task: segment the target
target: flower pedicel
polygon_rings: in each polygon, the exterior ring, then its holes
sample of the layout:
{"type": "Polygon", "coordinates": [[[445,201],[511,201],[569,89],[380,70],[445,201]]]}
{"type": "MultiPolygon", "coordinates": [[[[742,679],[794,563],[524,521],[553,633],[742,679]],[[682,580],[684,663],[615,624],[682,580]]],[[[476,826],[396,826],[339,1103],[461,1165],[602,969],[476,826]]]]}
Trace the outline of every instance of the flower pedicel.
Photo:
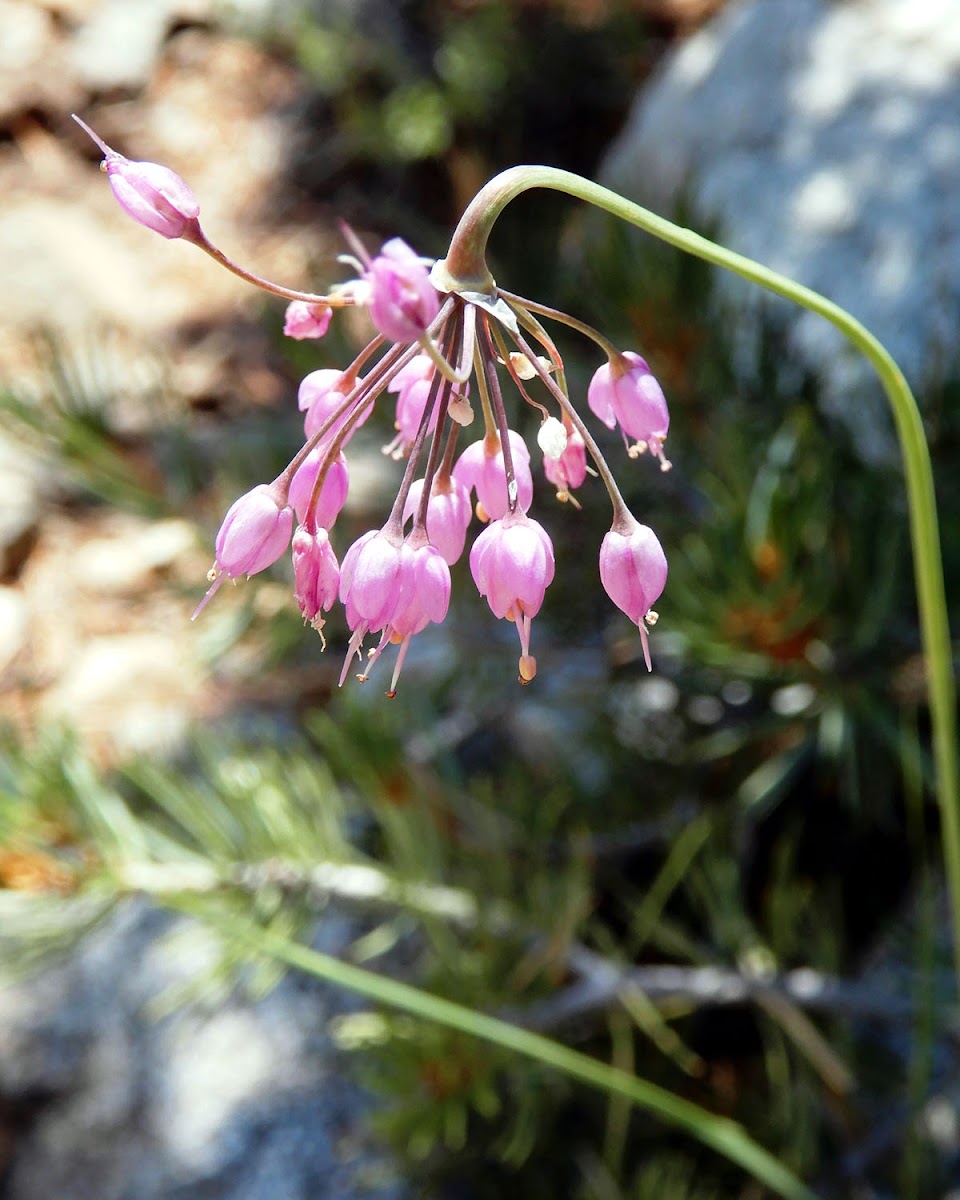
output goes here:
{"type": "Polygon", "coordinates": [[[524,400],[542,413],[538,440],[545,476],[559,500],[577,503],[572,494],[586,482],[588,454],[613,505],[613,521],[599,551],[600,580],[611,599],[638,627],[648,668],[647,628],[657,620],[652,608],[666,584],[667,561],[656,535],[629,512],[604,457],[570,398],[561,357],[539,318],[557,320],[591,337],[607,355],[588,388],[588,407],[609,429],[619,425],[632,458],[646,449],[668,469],[662,446],[670,423],[665,398],[645,360],[632,351],[622,352],[579,320],[497,288],[492,279],[453,269],[470,258],[472,223],[462,220],[447,258],[429,267],[402,239],[392,238],[372,260],[357,245],[359,276],[320,295],[298,292],[259,278],[231,261],[208,240],[199,223],[200,206],[186,182],[165,166],[130,161],[105,144],[85,123],[75,118],[105,154],[102,166],[120,206],[139,223],[165,237],[187,239],[244,280],[290,300],[283,332],[295,339],[322,338],[337,307],[364,305],[378,333],[346,369],[313,371],[302,383],[298,401],[305,414],[305,442],[275,481],[258,485],[232,505],[217,536],[209,589],[193,616],[197,616],[225,578],[256,574],[274,562],[292,545],[295,597],[304,618],[322,633],[323,617],[339,595],[352,634],[341,677],[342,684],[367,635],[381,635],[359,677],[363,680],[388,644],[400,643],[391,688],[392,696],[412,637],[446,616],[450,594],[450,566],[463,552],[467,529],[474,516],[485,525],[469,552],[471,574],[495,616],[515,622],[520,639],[519,682],[528,683],[536,676],[536,659],[530,652],[531,626],[555,573],[554,546],[541,524],[528,514],[535,492],[528,446],[510,426],[500,382],[504,372],[524,400]],[[376,405],[395,393],[397,438],[384,450],[407,463],[397,496],[384,528],[364,534],[338,560],[329,536],[350,485],[345,446],[376,405]],[[457,454],[461,428],[474,421],[473,387],[484,431],[457,454]],[[530,397],[525,384],[538,378],[554,411],[530,397]]]}

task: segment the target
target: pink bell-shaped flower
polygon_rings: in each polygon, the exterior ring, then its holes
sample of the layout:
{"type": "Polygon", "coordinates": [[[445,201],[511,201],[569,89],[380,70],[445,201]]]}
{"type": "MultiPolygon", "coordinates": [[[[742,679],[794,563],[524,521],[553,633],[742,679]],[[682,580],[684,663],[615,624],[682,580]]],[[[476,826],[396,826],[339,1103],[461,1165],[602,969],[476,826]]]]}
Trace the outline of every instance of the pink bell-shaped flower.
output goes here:
{"type": "MultiPolygon", "coordinates": [[[[401,457],[415,442],[434,383],[437,368],[427,354],[414,356],[387,384],[387,391],[397,392],[395,427],[398,432],[397,436],[383,451],[395,458],[401,457]]],[[[434,397],[427,432],[431,434],[437,425],[439,392],[434,397]]],[[[451,405],[458,397],[464,400],[470,391],[466,384],[457,384],[454,390],[451,405]]]]}
{"type": "Polygon", "coordinates": [[[296,300],[290,303],[285,311],[284,335],[295,340],[318,339],[323,337],[327,331],[332,317],[332,308],[328,305],[296,300]]]}
{"type": "Polygon", "coordinates": [[[303,618],[322,634],[323,619],[320,615],[321,611],[328,611],[337,599],[340,575],[339,565],[325,528],[311,532],[303,524],[295,530],[292,541],[292,556],[295,584],[295,596],[303,618]]]}
{"type": "Polygon", "coordinates": [[[652,455],[660,459],[661,469],[668,470],[670,465],[664,457],[662,446],[669,428],[669,413],[663,392],[645,360],[638,354],[628,351],[602,365],[595,373],[588,388],[588,403],[592,412],[611,430],[619,423],[625,437],[634,439],[637,453],[649,449],[652,455]]]}
{"type": "Polygon", "coordinates": [[[601,581],[609,597],[638,627],[641,636],[644,658],[648,670],[652,670],[646,625],[653,625],[658,617],[651,607],[661,594],[666,582],[668,569],[666,557],[659,541],[651,529],[627,514],[616,521],[601,543],[599,563],[601,581]]]}
{"type": "Polygon", "coordinates": [[[340,584],[340,598],[347,610],[348,621],[353,629],[360,622],[365,623],[368,631],[378,632],[391,620],[401,597],[402,578],[400,570],[403,557],[403,543],[395,540],[383,530],[368,532],[351,545],[343,559],[340,584]]]}
{"type": "Polygon", "coordinates": [[[545,454],[543,460],[544,472],[548,481],[556,487],[558,498],[563,501],[572,500],[570,491],[581,487],[586,477],[586,450],[584,441],[578,430],[571,423],[567,428],[567,438],[566,445],[559,457],[555,458],[545,454]]]}
{"type": "Polygon", "coordinates": [[[424,353],[416,355],[392,376],[386,387],[387,391],[391,393],[400,393],[411,384],[431,377],[436,368],[430,356],[424,353]]]}
{"type": "MultiPolygon", "coordinates": [[[[442,476],[439,471],[434,480],[427,506],[426,519],[427,534],[431,543],[439,550],[448,565],[452,565],[457,562],[463,553],[467,529],[473,514],[469,495],[461,483],[451,475],[442,476]]],[[[412,484],[405,503],[403,515],[404,522],[411,518],[417,510],[423,490],[424,480],[418,479],[412,484]]]]}
{"type": "Polygon", "coordinates": [[[412,248],[400,238],[393,238],[383,245],[380,255],[372,260],[364,276],[370,289],[369,308],[371,319],[380,333],[392,341],[406,343],[418,340],[439,312],[439,296],[430,281],[426,266],[412,248]]]}
{"type": "MultiPolygon", "coordinates": [[[[429,377],[412,381],[398,393],[396,412],[396,426],[403,445],[412,445],[416,439],[426,406],[429,400],[433,380],[429,377]]],[[[433,431],[437,422],[437,396],[435,396],[427,430],[428,433],[433,431]]]]}
{"type": "MultiPolygon", "coordinates": [[[[468,492],[475,489],[478,502],[478,515],[482,520],[504,517],[510,508],[502,446],[497,436],[474,442],[464,450],[453,469],[453,475],[468,492]]],[[[525,512],[532,502],[533,484],[529,463],[529,451],[522,437],[510,429],[509,437],[517,489],[517,507],[525,512]]]]}
{"type": "MultiPolygon", "coordinates": [[[[313,511],[313,523],[317,526],[329,530],[335,522],[346,501],[349,485],[349,474],[346,457],[341,452],[329,465],[313,511]]],[[[325,442],[321,442],[307,456],[294,474],[289,487],[289,502],[301,523],[308,523],[308,507],[318,475],[330,452],[325,442]]]]}
{"type": "Polygon", "coordinates": [[[340,679],[341,686],[345,680],[351,660],[358,652],[366,633],[383,631],[408,599],[409,576],[401,569],[412,552],[405,542],[383,529],[366,533],[347,550],[342,563],[340,581],[340,600],[344,604],[347,622],[352,634],[340,679]]]}
{"type": "Polygon", "coordinates": [[[74,115],[74,119],[103,151],[104,157],[101,167],[106,172],[110,186],[120,206],[136,221],[169,240],[192,235],[201,236],[198,221],[200,206],[192,191],[182,178],[165,166],[149,162],[132,162],[112,149],[80,118],[74,115]]]}
{"type": "Polygon", "coordinates": [[[258,573],[279,559],[289,544],[293,527],[293,513],[289,505],[279,500],[273,485],[261,484],[238,499],[227,512],[216,538],[216,565],[220,573],[232,579],[240,575],[252,575],[258,573]]]}
{"type": "Polygon", "coordinates": [[[519,511],[491,522],[476,539],[470,553],[471,572],[480,594],[486,598],[495,616],[515,621],[522,645],[519,669],[521,683],[530,682],[536,675],[536,660],[529,652],[531,620],[539,612],[547,587],[553,579],[555,570],[552,542],[540,524],[519,511]]]}
{"type": "Polygon", "coordinates": [[[424,541],[414,549],[409,542],[404,544],[409,553],[404,555],[401,566],[404,582],[401,590],[402,598],[390,622],[385,628],[380,642],[372,656],[363,675],[364,680],[387,644],[399,641],[400,645],[388,696],[394,697],[399,676],[412,638],[430,623],[441,623],[446,616],[449,604],[451,585],[449,568],[440,551],[434,546],[424,541]]]}
{"type": "MultiPolygon", "coordinates": [[[[305,412],[304,433],[307,440],[311,439],[336,412],[343,404],[346,398],[363,381],[347,372],[331,368],[312,371],[301,381],[298,391],[298,407],[305,412]]],[[[347,411],[333,423],[324,436],[324,441],[328,441],[337,436],[352,413],[347,411]]],[[[341,445],[346,445],[359,427],[363,425],[372,410],[372,405],[367,405],[362,415],[351,427],[341,445]]]]}
{"type": "Polygon", "coordinates": [[[290,541],[294,517],[293,510],[279,495],[274,484],[261,484],[236,500],[227,513],[215,539],[215,563],[208,575],[211,586],[193,614],[194,620],[216,592],[223,578],[233,579],[241,575],[249,576],[260,572],[280,558],[290,541]]]}

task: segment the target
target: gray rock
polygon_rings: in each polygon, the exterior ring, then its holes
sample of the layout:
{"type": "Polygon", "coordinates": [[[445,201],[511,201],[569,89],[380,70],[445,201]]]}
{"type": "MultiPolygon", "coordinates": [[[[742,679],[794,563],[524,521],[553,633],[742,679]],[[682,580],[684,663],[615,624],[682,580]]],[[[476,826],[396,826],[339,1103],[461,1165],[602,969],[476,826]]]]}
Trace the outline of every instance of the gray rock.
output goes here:
{"type": "MultiPolygon", "coordinates": [[[[260,1200],[324,1200],[398,1196],[399,1188],[375,1157],[364,1130],[371,1102],[347,1080],[325,1029],[328,1018],[348,1005],[341,993],[291,974],[264,999],[255,1002],[234,992],[182,1006],[183,992],[215,969],[220,951],[203,927],[158,911],[143,901],[125,904],[63,964],[0,991],[0,1112],[16,1114],[18,1102],[32,1105],[33,1121],[19,1136],[6,1178],[5,1200],[260,1200]]],[[[351,930],[334,916],[324,921],[326,939],[342,947],[351,930]]]]}
{"type": "MultiPolygon", "coordinates": [[[[954,0],[747,0],[732,4],[674,52],[636,103],[631,118],[605,164],[604,181],[651,208],[669,214],[682,194],[693,205],[694,223],[716,222],[726,245],[815,288],[848,309],[886,344],[916,389],[937,381],[955,363],[960,291],[960,8],[954,0]]],[[[817,371],[825,385],[824,407],[855,427],[864,458],[886,457],[893,449],[892,428],[870,368],[825,321],[723,274],[722,300],[736,303],[743,364],[749,363],[758,328],[751,315],[772,311],[786,323],[789,345],[801,364],[817,371]]]]}
{"type": "Polygon", "coordinates": [[[204,0],[103,0],[80,27],[74,39],[70,54],[73,70],[86,87],[93,90],[127,89],[138,90],[146,86],[159,60],[167,34],[178,19],[197,20],[209,16],[210,5],[204,0]]]}

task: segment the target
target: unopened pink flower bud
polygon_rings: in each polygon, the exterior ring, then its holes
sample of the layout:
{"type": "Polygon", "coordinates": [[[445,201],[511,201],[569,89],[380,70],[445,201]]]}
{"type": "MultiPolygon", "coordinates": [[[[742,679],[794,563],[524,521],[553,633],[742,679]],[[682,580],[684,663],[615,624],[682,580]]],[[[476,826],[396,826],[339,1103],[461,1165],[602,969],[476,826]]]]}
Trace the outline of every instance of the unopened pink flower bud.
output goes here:
{"type": "Polygon", "coordinates": [[[601,581],[609,597],[638,627],[641,637],[645,662],[648,670],[652,670],[646,627],[655,623],[657,617],[651,608],[661,594],[666,583],[668,568],[664,552],[656,536],[650,528],[628,516],[619,519],[605,536],[600,549],[599,564],[601,581]]]}
{"type": "Polygon", "coordinates": [[[332,311],[329,305],[296,300],[290,303],[285,311],[284,335],[295,340],[318,339],[324,336],[330,324],[332,311]]]}
{"type": "Polygon", "coordinates": [[[364,277],[370,288],[369,308],[372,321],[381,334],[393,341],[403,343],[418,340],[439,312],[439,296],[430,281],[426,266],[409,245],[399,238],[393,238],[384,245],[379,255],[373,259],[364,277]]]}
{"type": "Polygon", "coordinates": [[[104,152],[102,168],[106,172],[112,190],[121,207],[136,221],[168,239],[201,235],[198,220],[199,202],[183,179],[167,167],[149,162],[133,162],[113,150],[80,118],[74,115],[74,119],[104,152]]]}

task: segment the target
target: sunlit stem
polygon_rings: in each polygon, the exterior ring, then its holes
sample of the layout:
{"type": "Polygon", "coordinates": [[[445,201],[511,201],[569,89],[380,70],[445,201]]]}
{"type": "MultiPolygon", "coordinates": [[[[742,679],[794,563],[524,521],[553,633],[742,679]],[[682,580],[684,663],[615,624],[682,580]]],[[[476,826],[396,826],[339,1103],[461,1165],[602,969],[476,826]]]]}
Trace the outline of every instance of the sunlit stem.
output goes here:
{"type": "Polygon", "coordinates": [[[481,409],[483,416],[485,437],[491,438],[497,434],[497,427],[493,412],[487,381],[483,356],[479,343],[475,347],[475,378],[480,395],[481,409]]]}
{"type": "MultiPolygon", "coordinates": [[[[437,371],[432,379],[414,442],[410,450],[401,483],[386,526],[402,535],[403,513],[435,406],[439,404],[437,416],[438,427],[443,424],[453,384],[437,371]]],[[[443,307],[442,312],[452,312],[441,333],[444,354],[451,354],[460,343],[462,319],[462,306],[454,307],[448,302],[443,307]]],[[[423,506],[424,518],[422,525],[415,521],[414,533],[425,533],[425,506],[423,506]]],[[[436,435],[431,450],[431,460],[435,461],[434,451],[436,440],[436,435]]],[[[424,491],[428,496],[427,487],[425,483],[424,491]]]]}
{"type": "Polygon", "coordinates": [[[519,349],[529,357],[542,382],[551,392],[563,411],[580,434],[596,466],[598,473],[608,492],[614,511],[614,522],[619,523],[630,516],[629,509],[624,500],[613,475],[597,443],[570,400],[550,375],[542,366],[521,334],[514,334],[514,338],[519,349]]]}
{"type": "Polygon", "coordinates": [[[517,483],[508,423],[496,368],[496,354],[490,331],[489,318],[484,314],[481,319],[481,337],[485,343],[485,352],[482,356],[503,458],[508,500],[508,509],[511,514],[516,513],[519,489],[517,483]]]}
{"type": "Polygon", "coordinates": [[[262,290],[292,301],[301,301],[311,304],[328,306],[334,308],[354,305],[354,298],[347,292],[334,293],[329,295],[319,295],[288,288],[265,279],[247,270],[233,261],[209,241],[204,232],[198,227],[195,233],[186,232],[182,238],[191,242],[210,256],[220,265],[247,282],[262,290]]]}
{"type": "Polygon", "coordinates": [[[490,328],[495,340],[499,355],[511,377],[512,381],[517,388],[526,403],[540,412],[544,420],[550,415],[548,408],[531,397],[527,391],[523,381],[517,372],[510,357],[509,348],[498,326],[494,325],[490,328]]]}
{"type": "Polygon", "coordinates": [[[437,474],[440,479],[448,478],[452,470],[460,426],[457,422],[450,422],[447,434],[442,460],[437,474]]]}
{"type": "Polygon", "coordinates": [[[893,414],[904,465],[916,589],[933,733],[936,795],[940,809],[945,870],[951,901],[955,968],[960,995],[960,741],[957,729],[956,692],[932,467],[920,412],[902,371],[879,340],[839,305],[785,276],[671,222],[585,178],[553,167],[535,165],[510,168],[487,183],[473,199],[456,228],[446,260],[440,267],[453,290],[478,291],[495,295],[495,284],[486,263],[486,247],[491,230],[507,203],[534,187],[557,190],[598,207],[673,246],[738,275],[817,314],[833,324],[870,361],[884,389],[893,414]]]}
{"type": "Polygon", "coordinates": [[[370,358],[375,351],[385,344],[386,340],[382,335],[377,335],[364,347],[350,364],[343,372],[344,376],[355,379],[358,375],[365,362],[370,358]]]}
{"type": "MultiPolygon", "coordinates": [[[[442,433],[450,399],[454,386],[449,380],[445,380],[443,393],[437,401],[427,403],[424,416],[429,424],[429,415],[436,403],[438,404],[436,424],[433,438],[424,472],[424,480],[413,527],[413,533],[426,533],[426,515],[434,480],[441,457],[441,447],[444,442],[442,433]]],[[[463,322],[455,318],[450,322],[451,328],[447,350],[451,357],[459,354],[466,339],[466,318],[463,322]]],[[[465,312],[461,309],[465,318],[469,315],[469,309],[465,312]]],[[[470,364],[472,369],[472,346],[470,364]]]]}
{"type": "Polygon", "coordinates": [[[606,336],[588,324],[564,312],[503,290],[498,288],[499,294],[511,303],[515,310],[519,308],[527,312],[539,314],[575,330],[596,343],[612,359],[618,358],[621,352],[606,336]]]}
{"type": "Polygon", "coordinates": [[[514,309],[520,324],[538,340],[549,356],[554,366],[558,384],[564,394],[569,395],[563,361],[555,344],[545,329],[527,309],[519,304],[515,304],[514,309]]]}
{"type": "Polygon", "coordinates": [[[464,383],[469,379],[473,369],[473,348],[475,324],[474,306],[468,306],[470,318],[464,341],[464,351],[458,367],[454,366],[436,345],[429,333],[424,332],[418,343],[422,351],[427,354],[442,376],[454,385],[464,383]]]}

